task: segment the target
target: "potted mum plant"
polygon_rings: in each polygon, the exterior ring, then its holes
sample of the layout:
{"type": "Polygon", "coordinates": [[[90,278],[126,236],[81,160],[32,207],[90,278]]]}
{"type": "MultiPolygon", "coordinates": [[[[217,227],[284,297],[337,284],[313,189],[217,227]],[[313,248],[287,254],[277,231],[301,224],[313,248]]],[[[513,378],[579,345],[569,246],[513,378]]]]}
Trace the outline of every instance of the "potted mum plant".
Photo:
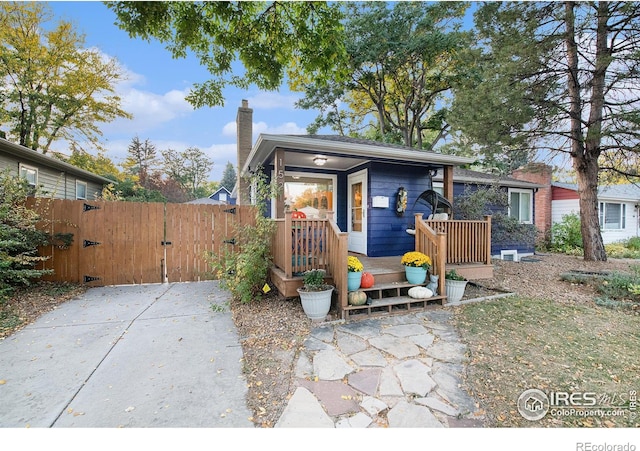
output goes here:
{"type": "Polygon", "coordinates": [[[311,320],[320,320],[325,319],[330,310],[331,306],[332,293],[334,288],[332,285],[326,284],[324,279],[326,274],[324,270],[314,269],[305,272],[303,276],[303,286],[297,289],[305,313],[311,320]]]}
{"type": "Polygon", "coordinates": [[[416,251],[412,251],[404,254],[400,261],[405,267],[405,273],[408,282],[414,284],[421,284],[425,282],[428,270],[431,268],[432,262],[429,256],[421,252],[416,251]]]}
{"type": "Polygon", "coordinates": [[[465,278],[456,272],[455,269],[453,269],[445,273],[445,289],[447,298],[447,302],[457,302],[461,300],[464,295],[465,288],[468,282],[465,278]]]}
{"type": "Polygon", "coordinates": [[[364,269],[363,265],[357,257],[353,256],[348,256],[348,291],[358,290],[360,287],[362,274],[364,269]]]}

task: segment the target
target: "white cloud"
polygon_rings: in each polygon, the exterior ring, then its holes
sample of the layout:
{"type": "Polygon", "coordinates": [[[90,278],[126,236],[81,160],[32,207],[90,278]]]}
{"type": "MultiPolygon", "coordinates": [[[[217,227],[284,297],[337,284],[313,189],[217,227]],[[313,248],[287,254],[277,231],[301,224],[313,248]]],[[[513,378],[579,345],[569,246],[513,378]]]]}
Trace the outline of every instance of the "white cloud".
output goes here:
{"type": "Polygon", "coordinates": [[[176,118],[193,112],[193,108],[185,99],[187,91],[172,90],[163,94],[157,94],[132,88],[127,91],[119,93],[122,100],[122,108],[126,111],[133,115],[133,119],[127,122],[132,130],[141,131],[149,130],[176,118]]]}

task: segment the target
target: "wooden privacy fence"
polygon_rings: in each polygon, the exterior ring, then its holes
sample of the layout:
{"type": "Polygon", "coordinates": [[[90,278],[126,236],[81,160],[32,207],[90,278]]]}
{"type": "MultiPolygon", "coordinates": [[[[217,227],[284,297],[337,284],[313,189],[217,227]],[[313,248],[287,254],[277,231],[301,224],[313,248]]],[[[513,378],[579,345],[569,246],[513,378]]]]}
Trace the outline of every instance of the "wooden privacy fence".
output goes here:
{"type": "Polygon", "coordinates": [[[41,254],[50,258],[38,269],[52,269],[54,274],[44,279],[90,284],[89,286],[195,281],[213,278],[206,257],[208,253],[220,254],[229,247],[237,246],[235,232],[239,224],[254,224],[255,217],[251,206],[117,202],[50,199],[30,199],[30,207],[37,211],[41,219],[41,227],[52,235],[64,238],[65,234],[72,234],[73,242],[68,246],[64,246],[64,239],[57,240],[58,244],[39,249],[41,254]]]}

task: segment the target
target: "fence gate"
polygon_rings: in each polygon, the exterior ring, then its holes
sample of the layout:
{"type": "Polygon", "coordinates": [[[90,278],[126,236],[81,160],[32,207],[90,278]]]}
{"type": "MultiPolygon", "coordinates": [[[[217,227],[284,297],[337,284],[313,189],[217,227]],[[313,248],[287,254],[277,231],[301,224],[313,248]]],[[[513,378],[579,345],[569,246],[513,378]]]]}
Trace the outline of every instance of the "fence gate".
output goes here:
{"type": "Polygon", "coordinates": [[[50,257],[40,268],[55,271],[45,280],[76,282],[94,286],[204,280],[212,278],[206,256],[210,252],[218,254],[235,242],[234,233],[238,224],[253,223],[253,209],[248,206],[181,204],[30,199],[30,206],[38,212],[42,220],[41,227],[58,238],[54,244],[40,250],[41,255],[50,257]],[[66,244],[72,235],[73,239],[70,245],[66,244]]]}

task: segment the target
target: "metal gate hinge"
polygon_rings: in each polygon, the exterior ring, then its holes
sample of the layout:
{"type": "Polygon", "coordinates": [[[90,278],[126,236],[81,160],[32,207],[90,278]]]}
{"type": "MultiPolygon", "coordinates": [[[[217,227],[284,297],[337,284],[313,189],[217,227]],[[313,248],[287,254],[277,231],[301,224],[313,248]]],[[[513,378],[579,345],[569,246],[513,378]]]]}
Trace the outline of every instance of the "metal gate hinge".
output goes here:
{"type": "Polygon", "coordinates": [[[83,278],[84,283],[87,283],[100,280],[101,279],[100,277],[96,277],[90,276],[85,275],[83,278]]]}
{"type": "Polygon", "coordinates": [[[223,243],[235,245],[236,243],[236,242],[235,238],[233,238],[229,240],[224,240],[223,243]]]}
{"type": "Polygon", "coordinates": [[[87,248],[85,247],[100,245],[101,243],[96,241],[84,240],[83,241],[83,248],[87,248]]]}
{"type": "Polygon", "coordinates": [[[100,209],[102,207],[96,206],[95,206],[84,203],[83,206],[83,212],[87,212],[87,211],[100,209]]]}
{"type": "Polygon", "coordinates": [[[226,213],[236,214],[236,209],[234,206],[233,208],[222,210],[226,213]]]}

